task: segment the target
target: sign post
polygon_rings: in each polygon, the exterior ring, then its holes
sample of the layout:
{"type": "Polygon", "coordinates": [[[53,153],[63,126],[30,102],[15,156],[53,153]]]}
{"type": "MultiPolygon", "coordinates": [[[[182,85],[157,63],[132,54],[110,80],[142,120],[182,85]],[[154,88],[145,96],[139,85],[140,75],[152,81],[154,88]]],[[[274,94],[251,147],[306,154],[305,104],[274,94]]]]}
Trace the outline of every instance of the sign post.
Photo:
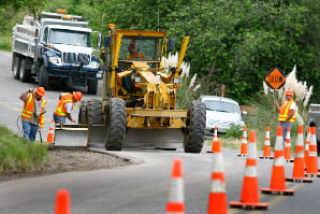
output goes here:
{"type": "MultiPolygon", "coordinates": [[[[273,68],[265,77],[265,79],[264,79],[266,83],[270,88],[274,89],[274,100],[276,100],[276,89],[280,89],[285,84],[286,80],[286,78],[282,71],[278,68],[273,68]]],[[[274,107],[274,118],[275,116],[275,105],[274,107]]]]}

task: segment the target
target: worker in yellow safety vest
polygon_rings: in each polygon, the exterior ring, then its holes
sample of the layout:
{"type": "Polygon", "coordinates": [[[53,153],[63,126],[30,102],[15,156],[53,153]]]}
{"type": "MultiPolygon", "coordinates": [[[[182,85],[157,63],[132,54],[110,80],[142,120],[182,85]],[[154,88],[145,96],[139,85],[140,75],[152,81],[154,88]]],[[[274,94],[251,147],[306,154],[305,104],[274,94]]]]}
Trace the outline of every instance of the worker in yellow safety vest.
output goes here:
{"type": "Polygon", "coordinates": [[[73,110],[73,103],[75,103],[81,101],[82,97],[82,93],[80,92],[75,91],[71,94],[72,93],[67,93],[61,94],[59,98],[59,102],[55,111],[54,112],[53,117],[56,124],[59,123],[63,124],[66,122],[66,118],[68,118],[71,122],[75,123],[76,121],[72,118],[71,114],[73,110]]]}
{"type": "Polygon", "coordinates": [[[280,107],[277,101],[274,102],[275,105],[279,112],[279,119],[278,117],[281,127],[282,125],[283,131],[283,138],[285,139],[287,131],[288,126],[289,127],[291,128],[293,123],[294,123],[296,115],[296,104],[294,100],[293,101],[293,96],[294,94],[292,90],[288,90],[285,92],[285,96],[286,100],[280,107]]]}
{"type": "Polygon", "coordinates": [[[43,87],[39,87],[34,90],[30,89],[21,94],[19,98],[24,102],[24,105],[23,110],[21,114],[22,119],[23,135],[24,138],[33,142],[35,140],[38,129],[42,129],[44,125],[45,120],[44,115],[46,113],[46,109],[45,108],[47,103],[43,98],[45,95],[45,90],[43,87]]]}

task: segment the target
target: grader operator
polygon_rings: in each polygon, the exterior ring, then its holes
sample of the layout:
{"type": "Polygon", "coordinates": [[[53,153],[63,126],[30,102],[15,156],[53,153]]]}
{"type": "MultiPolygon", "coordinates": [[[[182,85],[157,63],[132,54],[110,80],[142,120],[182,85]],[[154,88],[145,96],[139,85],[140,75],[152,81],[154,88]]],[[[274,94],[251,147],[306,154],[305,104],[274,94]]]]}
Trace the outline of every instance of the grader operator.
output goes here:
{"type": "Polygon", "coordinates": [[[184,38],[179,55],[179,59],[176,67],[167,72],[160,62],[167,51],[167,46],[173,46],[174,43],[169,40],[164,31],[152,31],[126,30],[114,29],[111,24],[109,35],[105,37],[103,57],[104,63],[104,70],[102,100],[91,100],[82,102],[79,115],[79,121],[83,123],[87,123],[90,128],[92,137],[103,139],[106,150],[121,150],[123,146],[131,143],[148,145],[149,146],[153,144],[167,145],[181,139],[185,152],[196,153],[200,153],[203,145],[206,115],[204,102],[196,101],[191,102],[188,110],[182,110],[178,108],[176,100],[177,91],[179,87],[179,76],[181,72],[181,66],[189,40],[188,36],[184,38]],[[99,132],[93,130],[97,127],[102,127],[103,131],[99,132]]]}

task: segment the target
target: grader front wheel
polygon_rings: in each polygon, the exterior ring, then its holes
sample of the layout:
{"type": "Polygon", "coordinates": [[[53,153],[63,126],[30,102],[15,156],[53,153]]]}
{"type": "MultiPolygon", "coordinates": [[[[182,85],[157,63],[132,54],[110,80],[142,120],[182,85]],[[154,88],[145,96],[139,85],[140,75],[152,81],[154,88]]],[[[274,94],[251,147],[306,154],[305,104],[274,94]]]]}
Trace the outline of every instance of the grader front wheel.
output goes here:
{"type": "Polygon", "coordinates": [[[122,149],[122,145],[125,137],[126,131],[126,109],[124,100],[117,98],[110,98],[107,105],[107,111],[106,126],[106,131],[105,146],[106,150],[110,150],[119,151],[122,149]]]}
{"type": "Polygon", "coordinates": [[[205,104],[202,102],[198,101],[194,101],[192,102],[191,102],[188,110],[187,117],[185,133],[184,138],[184,149],[186,153],[200,153],[202,149],[203,145],[205,128],[206,124],[206,115],[205,104]]]}

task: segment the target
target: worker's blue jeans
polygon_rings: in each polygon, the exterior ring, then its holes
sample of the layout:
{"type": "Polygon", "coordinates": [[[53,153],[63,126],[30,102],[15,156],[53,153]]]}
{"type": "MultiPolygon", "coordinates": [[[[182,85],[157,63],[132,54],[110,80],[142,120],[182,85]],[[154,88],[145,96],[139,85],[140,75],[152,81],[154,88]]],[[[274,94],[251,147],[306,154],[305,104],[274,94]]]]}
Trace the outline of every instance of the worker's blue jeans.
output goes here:
{"type": "Polygon", "coordinates": [[[28,122],[24,120],[22,120],[23,133],[23,137],[28,140],[33,142],[34,141],[35,141],[37,130],[38,132],[38,125],[35,125],[28,122]]]}
{"type": "Polygon", "coordinates": [[[283,129],[283,140],[285,141],[286,136],[287,132],[287,128],[290,127],[291,130],[292,124],[293,123],[285,122],[280,122],[280,125],[283,129]]]}
{"type": "Polygon", "coordinates": [[[66,120],[66,117],[58,116],[54,114],[53,113],[53,117],[56,124],[61,123],[61,124],[65,124],[66,120]]]}

